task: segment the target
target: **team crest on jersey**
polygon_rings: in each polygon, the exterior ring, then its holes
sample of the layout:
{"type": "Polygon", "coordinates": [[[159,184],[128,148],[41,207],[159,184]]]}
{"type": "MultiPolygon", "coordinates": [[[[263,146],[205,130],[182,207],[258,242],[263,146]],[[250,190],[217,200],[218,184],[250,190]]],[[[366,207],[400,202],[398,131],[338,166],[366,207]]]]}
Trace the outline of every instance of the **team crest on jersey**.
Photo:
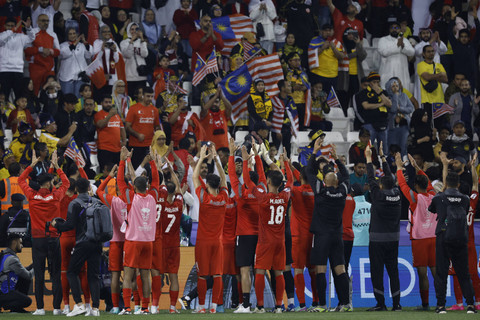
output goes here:
{"type": "Polygon", "coordinates": [[[150,213],[150,209],[148,208],[143,208],[142,207],[141,212],[142,217],[145,222],[148,221],[150,213]]]}

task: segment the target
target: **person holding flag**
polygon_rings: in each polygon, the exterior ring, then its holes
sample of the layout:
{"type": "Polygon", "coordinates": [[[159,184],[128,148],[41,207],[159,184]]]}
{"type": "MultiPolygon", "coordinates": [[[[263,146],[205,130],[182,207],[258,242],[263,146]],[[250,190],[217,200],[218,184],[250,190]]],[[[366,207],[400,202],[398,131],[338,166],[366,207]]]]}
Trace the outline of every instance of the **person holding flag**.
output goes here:
{"type": "Polygon", "coordinates": [[[255,123],[263,121],[270,128],[272,124],[271,122],[273,117],[272,106],[272,102],[268,94],[265,90],[265,84],[263,79],[256,78],[252,87],[251,92],[247,101],[247,105],[249,117],[249,131],[254,131],[255,123]]]}
{"type": "Polygon", "coordinates": [[[304,128],[309,126],[311,117],[311,94],[310,85],[306,73],[302,70],[301,63],[301,59],[299,53],[293,52],[287,56],[287,61],[288,65],[285,73],[285,77],[287,81],[291,82],[292,88],[292,97],[297,107],[299,118],[300,130],[303,130],[304,128]]]}
{"type": "Polygon", "coordinates": [[[191,70],[195,72],[195,68],[197,59],[197,53],[201,57],[206,59],[207,55],[213,50],[214,46],[219,50],[223,49],[224,45],[221,35],[217,32],[213,30],[212,20],[210,16],[205,14],[201,17],[200,22],[200,30],[191,33],[189,37],[189,41],[192,48],[192,53],[191,70]]]}
{"type": "Polygon", "coordinates": [[[277,96],[272,97],[273,112],[272,127],[272,132],[276,134],[272,136],[275,147],[278,149],[281,143],[286,150],[287,157],[290,157],[291,151],[291,144],[292,134],[296,136],[299,130],[299,124],[297,108],[293,99],[291,96],[292,90],[291,82],[284,80],[280,80],[277,85],[280,92],[277,96]]]}

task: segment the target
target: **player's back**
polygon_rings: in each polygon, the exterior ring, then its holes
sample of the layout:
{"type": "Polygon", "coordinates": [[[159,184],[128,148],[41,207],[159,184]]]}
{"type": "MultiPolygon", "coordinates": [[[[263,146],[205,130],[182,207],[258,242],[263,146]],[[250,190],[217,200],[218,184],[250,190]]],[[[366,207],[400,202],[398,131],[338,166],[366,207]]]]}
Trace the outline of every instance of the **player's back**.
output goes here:
{"type": "Polygon", "coordinates": [[[299,186],[294,186],[291,193],[292,203],[292,207],[291,226],[292,236],[306,236],[310,235],[309,229],[310,229],[314,206],[314,194],[312,189],[310,185],[306,184],[299,186]]]}
{"type": "Polygon", "coordinates": [[[287,188],[278,193],[266,193],[261,197],[260,204],[259,231],[259,243],[270,243],[285,242],[285,217],[290,196],[290,189],[287,188]]]}
{"type": "Polygon", "coordinates": [[[216,196],[209,194],[206,188],[198,187],[196,191],[198,197],[200,201],[199,218],[197,237],[197,242],[216,242],[221,241],[228,195],[226,189],[222,188],[216,196]]]}
{"type": "Polygon", "coordinates": [[[167,248],[174,247],[178,247],[180,240],[180,224],[182,216],[183,210],[183,198],[180,194],[176,194],[172,204],[167,201],[163,202],[162,210],[160,218],[161,222],[162,233],[163,239],[163,247],[167,248]]]}

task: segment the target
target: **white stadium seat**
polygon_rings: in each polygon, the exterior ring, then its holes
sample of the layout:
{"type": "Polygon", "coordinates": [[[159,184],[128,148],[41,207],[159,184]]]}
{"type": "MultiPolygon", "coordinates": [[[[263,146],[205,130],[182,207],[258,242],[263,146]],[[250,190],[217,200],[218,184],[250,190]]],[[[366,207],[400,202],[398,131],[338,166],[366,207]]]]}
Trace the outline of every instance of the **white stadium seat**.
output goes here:
{"type": "Polygon", "coordinates": [[[245,138],[249,133],[249,131],[237,131],[235,134],[235,142],[238,146],[239,145],[243,144],[245,138]]]}
{"type": "Polygon", "coordinates": [[[5,129],[4,132],[5,136],[4,143],[5,148],[7,148],[9,147],[11,142],[12,142],[13,137],[12,130],[10,129],[5,129]]]}
{"type": "Polygon", "coordinates": [[[351,130],[350,129],[351,125],[350,126],[351,121],[350,118],[346,117],[345,116],[342,109],[340,108],[332,108],[328,114],[325,114],[325,119],[331,122],[332,122],[332,131],[337,131],[344,134],[345,135],[344,139],[346,137],[346,133],[351,130]]]}
{"type": "Polygon", "coordinates": [[[184,81],[182,85],[183,89],[187,91],[187,95],[191,95],[192,89],[192,83],[189,81],[184,81]]]}
{"type": "Polygon", "coordinates": [[[201,107],[202,106],[192,105],[191,107],[192,111],[196,113],[198,116],[199,117],[200,117],[201,107]]]}
{"type": "Polygon", "coordinates": [[[347,135],[347,140],[345,141],[352,143],[358,141],[359,137],[358,136],[359,132],[355,132],[357,131],[353,132],[348,132],[347,135]]]}

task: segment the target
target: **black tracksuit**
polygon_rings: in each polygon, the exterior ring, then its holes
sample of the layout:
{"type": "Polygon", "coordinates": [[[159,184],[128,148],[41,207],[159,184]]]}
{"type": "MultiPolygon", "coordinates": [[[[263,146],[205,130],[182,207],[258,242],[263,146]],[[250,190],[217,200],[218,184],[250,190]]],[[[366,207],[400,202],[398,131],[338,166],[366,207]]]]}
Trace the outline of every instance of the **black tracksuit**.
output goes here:
{"type": "MultiPolygon", "coordinates": [[[[398,250],[400,230],[401,204],[401,193],[398,187],[381,190],[375,178],[375,172],[372,163],[367,163],[367,172],[372,203],[371,209],[370,231],[369,255],[370,261],[371,278],[375,297],[379,306],[384,306],[385,302],[383,281],[384,267],[385,266],[390,279],[390,285],[393,303],[394,307],[400,304],[400,285],[398,269],[398,250]]],[[[391,171],[387,162],[382,163],[385,175],[391,175],[391,171]]]]}
{"type": "Polygon", "coordinates": [[[444,242],[444,238],[446,227],[445,222],[447,215],[447,207],[450,205],[461,206],[467,216],[469,210],[470,204],[469,198],[465,195],[461,193],[456,189],[448,188],[442,193],[437,194],[432,200],[431,204],[428,209],[430,212],[437,213],[436,240],[436,275],[434,280],[437,302],[437,306],[445,306],[446,300],[446,290],[449,266],[451,261],[454,268],[460,284],[462,292],[468,305],[473,305],[474,301],[473,297],[474,293],[468,267],[468,250],[467,241],[463,244],[453,244],[444,242]]]}

